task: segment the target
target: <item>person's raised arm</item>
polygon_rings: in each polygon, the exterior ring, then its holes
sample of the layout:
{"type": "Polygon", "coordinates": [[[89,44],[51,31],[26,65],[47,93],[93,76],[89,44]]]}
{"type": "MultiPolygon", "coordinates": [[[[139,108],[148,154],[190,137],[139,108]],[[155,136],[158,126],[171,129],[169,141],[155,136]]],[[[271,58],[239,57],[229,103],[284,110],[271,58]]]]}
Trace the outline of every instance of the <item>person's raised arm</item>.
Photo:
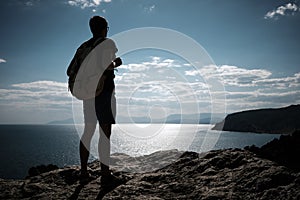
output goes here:
{"type": "Polygon", "coordinates": [[[109,70],[113,70],[115,68],[120,67],[118,66],[122,65],[122,61],[120,57],[116,57],[118,58],[114,59],[114,61],[109,65],[107,69],[109,70]]]}

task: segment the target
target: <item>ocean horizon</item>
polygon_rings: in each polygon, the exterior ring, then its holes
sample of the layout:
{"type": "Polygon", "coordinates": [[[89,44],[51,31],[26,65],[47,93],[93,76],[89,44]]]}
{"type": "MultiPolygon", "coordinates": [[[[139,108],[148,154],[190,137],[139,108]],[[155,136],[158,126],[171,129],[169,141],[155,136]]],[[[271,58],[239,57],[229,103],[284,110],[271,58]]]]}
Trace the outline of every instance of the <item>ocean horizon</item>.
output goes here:
{"type": "MultiPolygon", "coordinates": [[[[210,130],[213,125],[201,124],[115,124],[113,128],[111,139],[111,154],[118,153],[124,153],[136,157],[150,154],[158,151],[176,149],[180,151],[192,151],[200,153],[214,149],[235,148],[243,148],[250,145],[261,146],[275,138],[279,138],[280,134],[263,134],[239,132],[220,131],[210,130]]],[[[32,125],[26,124],[14,125],[10,124],[8,125],[0,125],[0,155],[1,161],[0,174],[0,178],[7,179],[21,179],[26,176],[29,169],[34,166],[41,165],[53,164],[61,167],[69,165],[80,165],[78,147],[83,125],[65,124],[67,125],[32,125]]],[[[91,146],[91,155],[89,159],[90,162],[98,158],[97,147],[97,143],[99,135],[97,128],[91,146]]]]}

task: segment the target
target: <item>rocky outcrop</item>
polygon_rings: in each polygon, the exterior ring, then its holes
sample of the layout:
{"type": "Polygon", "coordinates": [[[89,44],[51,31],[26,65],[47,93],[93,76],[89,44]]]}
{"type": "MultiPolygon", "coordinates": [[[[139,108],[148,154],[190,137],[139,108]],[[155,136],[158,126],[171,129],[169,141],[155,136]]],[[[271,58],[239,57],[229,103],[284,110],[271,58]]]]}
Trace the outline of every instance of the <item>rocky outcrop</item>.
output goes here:
{"type": "Polygon", "coordinates": [[[287,167],[294,170],[299,171],[300,171],[300,163],[298,157],[299,159],[300,151],[300,131],[296,131],[289,135],[281,135],[279,139],[275,139],[259,148],[255,146],[246,147],[244,148],[253,152],[260,157],[268,159],[278,163],[279,164],[287,167]]]}
{"type": "Polygon", "coordinates": [[[290,160],[283,162],[288,152],[294,150],[298,153],[294,159],[298,158],[299,135],[294,136],[285,136],[271,142],[261,148],[249,147],[246,149],[231,149],[215,150],[205,153],[200,154],[193,152],[181,152],[174,150],[157,152],[149,155],[137,158],[133,158],[124,154],[114,154],[112,157],[112,167],[116,176],[123,180],[123,184],[112,185],[110,188],[102,188],[100,182],[100,176],[99,163],[95,161],[89,164],[91,173],[97,178],[92,180],[83,186],[79,182],[79,166],[71,166],[54,170],[29,177],[24,180],[0,180],[0,199],[203,199],[207,200],[222,199],[267,199],[300,199],[300,177],[299,164],[295,163],[298,166],[290,165],[290,160]],[[172,163],[168,164],[169,160],[174,160],[172,163]],[[278,154],[280,159],[276,160],[278,154]]]}
{"type": "Polygon", "coordinates": [[[221,122],[216,124],[212,129],[215,130],[232,131],[245,132],[266,133],[270,133],[289,134],[298,129],[300,129],[300,105],[292,105],[284,108],[272,109],[264,109],[252,110],[234,113],[227,115],[225,119],[221,122]]]}
{"type": "Polygon", "coordinates": [[[43,173],[58,169],[58,166],[51,164],[47,165],[40,165],[35,167],[31,167],[28,171],[28,177],[36,176],[43,173]]]}
{"type": "Polygon", "coordinates": [[[293,199],[299,198],[299,173],[295,173],[282,166],[279,166],[268,160],[263,160],[256,157],[248,151],[235,149],[222,150],[212,151],[202,157],[197,154],[190,152],[185,153],[177,162],[164,168],[154,172],[142,174],[129,181],[125,184],[118,187],[105,196],[106,199],[118,199],[122,197],[127,197],[131,199],[145,199],[149,198],[156,199],[246,199],[293,199]]]}

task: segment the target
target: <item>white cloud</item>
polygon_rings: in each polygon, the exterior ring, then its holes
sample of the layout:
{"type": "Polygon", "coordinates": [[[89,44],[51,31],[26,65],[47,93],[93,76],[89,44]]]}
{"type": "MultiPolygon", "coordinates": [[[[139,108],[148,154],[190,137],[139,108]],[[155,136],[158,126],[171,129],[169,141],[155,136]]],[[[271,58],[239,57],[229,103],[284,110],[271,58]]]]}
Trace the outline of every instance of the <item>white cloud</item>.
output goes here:
{"type": "Polygon", "coordinates": [[[185,71],[185,75],[190,76],[201,76],[207,79],[219,77],[225,87],[226,101],[228,112],[234,112],[249,109],[254,109],[268,107],[280,107],[292,104],[300,104],[300,73],[296,73],[293,75],[282,77],[273,77],[270,71],[262,69],[247,69],[235,66],[222,65],[220,66],[208,66],[198,70],[189,70],[185,71]]]}
{"type": "Polygon", "coordinates": [[[211,78],[217,78],[226,86],[230,86],[249,87],[254,86],[255,81],[268,78],[268,77],[272,75],[272,73],[266,70],[262,69],[247,69],[235,66],[225,65],[218,66],[210,65],[197,70],[194,69],[185,71],[185,75],[190,76],[200,76],[207,80],[211,78]]]}
{"type": "MultiPolygon", "coordinates": [[[[184,65],[187,61],[157,57],[150,57],[150,59],[139,62],[122,65],[115,78],[118,116],[128,118],[128,116],[142,117],[148,114],[153,106],[164,108],[166,111],[163,116],[176,113],[180,113],[191,114],[197,112],[211,112],[212,102],[216,105],[222,107],[222,99],[226,94],[226,104],[228,112],[234,112],[247,109],[253,109],[267,107],[279,107],[293,104],[300,103],[300,72],[289,76],[279,77],[274,77],[270,71],[263,69],[248,69],[232,65],[208,66],[196,70],[189,65],[184,65]],[[213,79],[218,76],[222,77],[222,82],[226,89],[225,91],[212,91],[204,79],[213,79]],[[197,76],[203,77],[202,79],[197,76]]],[[[63,82],[41,80],[32,82],[12,84],[9,88],[0,88],[0,108],[11,108],[21,113],[25,110],[32,112],[49,111],[53,112],[53,116],[58,113],[62,112],[72,114],[71,102],[71,96],[67,88],[67,84],[63,82]]],[[[155,116],[160,116],[160,113],[156,113],[155,116]]]]}
{"type": "Polygon", "coordinates": [[[0,88],[0,109],[2,113],[0,120],[1,123],[28,123],[32,124],[41,123],[46,123],[50,121],[67,119],[72,117],[72,101],[71,96],[67,88],[67,84],[62,82],[48,81],[37,81],[33,82],[23,83],[14,84],[7,88],[0,88]]]}
{"type": "Polygon", "coordinates": [[[5,89],[0,89],[1,105],[17,106],[22,107],[28,109],[34,109],[38,106],[47,109],[56,109],[58,105],[58,107],[62,107],[70,104],[70,95],[67,88],[67,84],[59,82],[51,81],[34,81],[36,82],[23,83],[15,84],[11,85],[11,88],[5,89]]]}
{"type": "Polygon", "coordinates": [[[253,109],[271,107],[281,107],[286,106],[292,104],[300,104],[300,73],[297,73],[291,76],[275,78],[270,77],[265,79],[261,79],[256,81],[255,82],[256,87],[241,90],[241,87],[234,87],[231,92],[226,92],[227,103],[229,112],[234,112],[247,109],[253,109]]]}
{"type": "Polygon", "coordinates": [[[123,65],[122,67],[123,69],[127,69],[132,72],[137,72],[144,71],[150,68],[149,67],[149,66],[146,65],[142,63],[140,64],[133,64],[123,65]]]}
{"type": "Polygon", "coordinates": [[[99,6],[101,1],[99,0],[93,0],[94,4],[98,6],[98,4],[99,6]]]}
{"type": "MultiPolygon", "coordinates": [[[[300,93],[300,73],[284,77],[274,77],[270,71],[263,69],[248,69],[236,66],[226,65],[217,66],[213,65],[204,67],[198,70],[195,69],[181,61],[172,59],[165,59],[158,57],[151,57],[151,60],[133,64],[129,64],[124,66],[125,73],[121,72],[117,79],[116,90],[118,106],[123,109],[118,109],[119,115],[123,116],[128,116],[126,108],[135,109],[143,106],[148,107],[151,105],[159,105],[174,113],[179,112],[192,113],[197,111],[196,105],[200,106],[201,112],[210,112],[210,107],[213,101],[215,106],[219,101],[222,105],[222,99],[226,94],[226,101],[228,112],[233,112],[248,109],[253,109],[267,107],[276,107],[285,106],[291,104],[300,103],[300,97],[298,101],[300,93]],[[204,81],[211,80],[220,80],[225,87],[225,91],[211,91],[212,88],[204,81]],[[144,70],[136,71],[137,67],[145,67],[144,70]],[[222,79],[215,79],[220,76],[222,79]],[[178,65],[182,67],[173,67],[178,65]]],[[[135,115],[139,113],[140,116],[144,116],[144,112],[136,110],[135,115]]]]}
{"type": "Polygon", "coordinates": [[[153,5],[149,7],[149,11],[151,12],[155,9],[155,5],[153,5]]]}
{"type": "Polygon", "coordinates": [[[142,72],[151,69],[166,68],[175,67],[179,67],[181,66],[180,63],[175,62],[175,60],[171,59],[163,59],[159,57],[155,56],[153,56],[150,61],[146,61],[139,63],[133,63],[121,65],[118,69],[124,69],[129,71],[130,72],[142,72]]]}
{"type": "Polygon", "coordinates": [[[116,91],[118,106],[118,114],[122,117],[128,117],[129,115],[128,110],[133,110],[134,116],[144,116],[146,112],[151,106],[156,105],[166,109],[167,114],[195,112],[198,109],[195,109],[197,102],[197,97],[202,98],[202,100],[208,103],[209,99],[208,87],[202,82],[194,82],[187,79],[190,77],[184,77],[181,70],[191,68],[191,66],[184,65],[185,61],[171,59],[154,56],[147,60],[137,63],[133,63],[121,66],[120,68],[120,75],[117,76],[116,87],[116,91]]]}
{"type": "Polygon", "coordinates": [[[196,76],[200,75],[200,72],[196,70],[187,70],[189,71],[185,71],[185,75],[190,76],[196,76]]]}
{"type": "Polygon", "coordinates": [[[4,59],[0,58],[0,63],[5,63],[8,62],[4,59]]]}
{"type": "Polygon", "coordinates": [[[71,0],[67,1],[67,4],[71,6],[80,7],[82,9],[88,8],[91,7],[96,7],[100,6],[102,2],[107,3],[111,2],[111,0],[71,0]]]}
{"type": "Polygon", "coordinates": [[[270,19],[275,18],[273,19],[278,19],[279,16],[292,15],[293,15],[300,10],[298,6],[294,3],[286,3],[285,5],[277,7],[277,8],[271,11],[267,12],[265,16],[263,17],[266,19],[270,19]]]}
{"type": "Polygon", "coordinates": [[[258,80],[254,81],[255,85],[267,87],[274,89],[275,88],[279,90],[280,89],[284,89],[291,88],[300,87],[300,73],[297,73],[292,76],[287,77],[271,78],[258,80]]]}
{"type": "Polygon", "coordinates": [[[144,7],[144,11],[149,12],[147,13],[151,13],[155,10],[156,6],[154,5],[149,5],[151,6],[146,6],[144,7]]]}
{"type": "Polygon", "coordinates": [[[47,81],[43,80],[45,81],[38,81],[26,83],[13,84],[12,86],[16,88],[27,89],[34,89],[41,90],[46,89],[51,91],[52,90],[59,90],[59,91],[63,89],[65,90],[67,88],[67,84],[66,83],[51,81],[47,81]]]}

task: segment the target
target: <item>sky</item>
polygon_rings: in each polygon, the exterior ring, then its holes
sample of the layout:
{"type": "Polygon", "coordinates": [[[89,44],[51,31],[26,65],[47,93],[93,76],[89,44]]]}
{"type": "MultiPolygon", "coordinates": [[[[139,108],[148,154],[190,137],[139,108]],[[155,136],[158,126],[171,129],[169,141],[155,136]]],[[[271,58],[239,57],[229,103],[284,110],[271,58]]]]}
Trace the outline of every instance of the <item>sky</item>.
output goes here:
{"type": "MultiPolygon", "coordinates": [[[[117,119],[140,117],[164,118],[172,114],[197,114],[214,112],[229,113],[250,109],[282,107],[300,103],[300,72],[299,62],[300,44],[299,40],[300,30],[300,1],[268,0],[253,0],[249,1],[229,0],[224,1],[214,0],[69,0],[11,0],[9,1],[0,1],[0,20],[1,24],[0,47],[0,124],[41,124],[56,120],[62,120],[72,118],[77,115],[82,115],[81,102],[73,99],[67,89],[67,79],[66,70],[70,61],[79,45],[91,37],[88,22],[91,16],[100,15],[107,19],[110,27],[108,36],[113,38],[119,34],[137,29],[144,30],[148,27],[160,28],[182,34],[190,41],[198,44],[212,61],[209,65],[196,66],[183,56],[159,49],[144,48],[122,54],[123,64],[116,73],[116,93],[118,110],[117,119]],[[215,89],[211,84],[214,77],[222,87],[222,91],[215,89]]],[[[134,38],[127,42],[136,43],[134,38]]],[[[190,53],[197,51],[191,47],[190,53]]],[[[177,44],[183,41],[173,40],[177,44]]],[[[169,38],[161,38],[162,42],[169,38]]],[[[120,51],[124,46],[120,45],[120,51]]]]}

